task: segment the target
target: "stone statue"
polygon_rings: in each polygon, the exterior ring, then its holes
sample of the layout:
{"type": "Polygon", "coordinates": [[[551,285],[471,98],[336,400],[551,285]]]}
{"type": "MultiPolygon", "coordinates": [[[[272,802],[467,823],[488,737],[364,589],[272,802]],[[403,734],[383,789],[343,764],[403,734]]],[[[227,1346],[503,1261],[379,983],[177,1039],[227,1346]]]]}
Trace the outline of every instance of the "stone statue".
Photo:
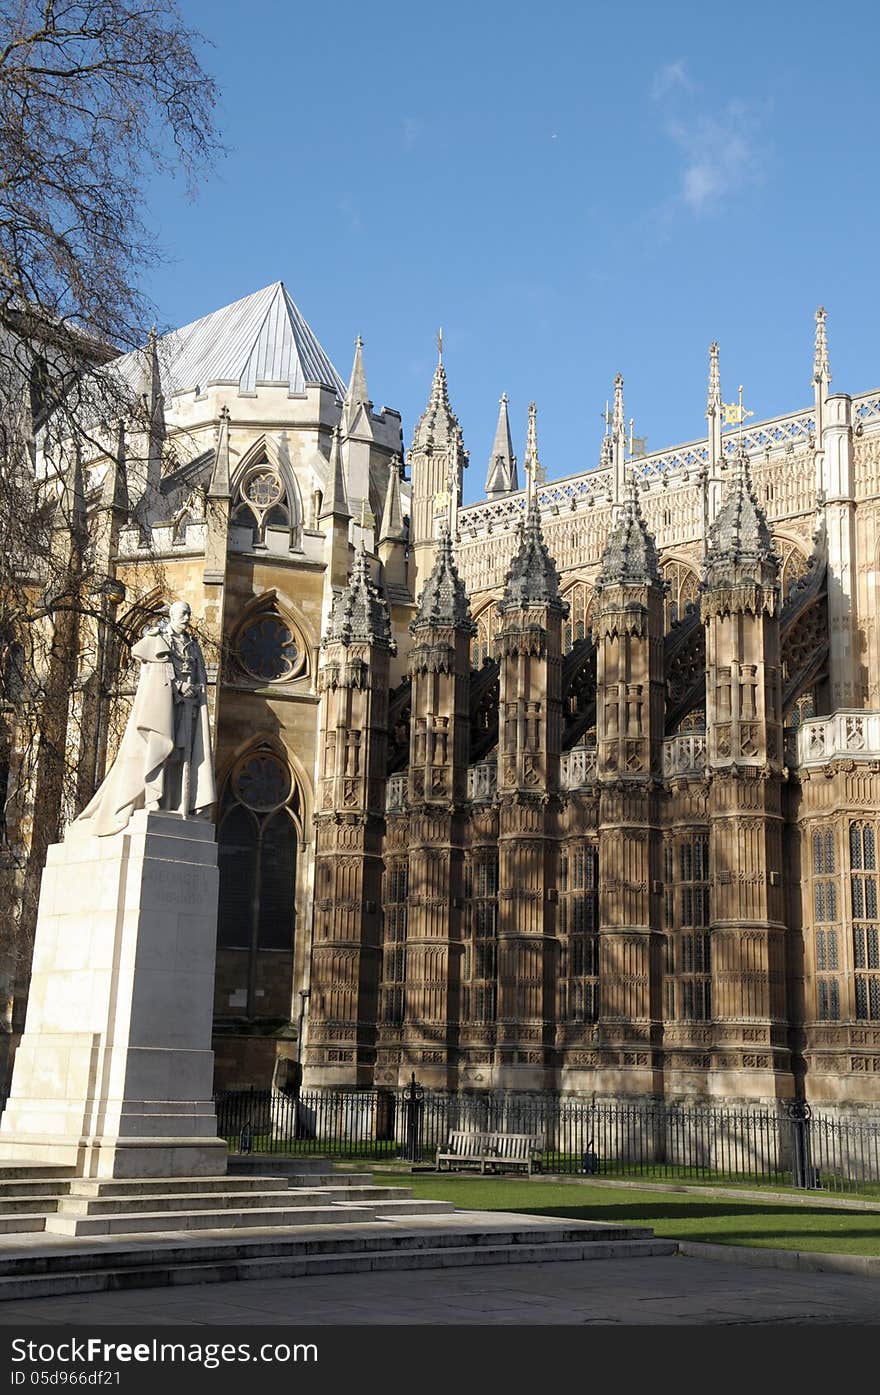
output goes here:
{"type": "Polygon", "coordinates": [[[188,817],[209,817],[216,795],[210,740],[205,663],[197,639],[189,631],[191,611],[187,603],[178,601],[170,605],[168,618],[147,629],[130,653],[141,662],[137,691],[116,759],[90,803],[70,827],[72,832],[104,836],[123,831],[135,809],[164,810],[188,817]]]}

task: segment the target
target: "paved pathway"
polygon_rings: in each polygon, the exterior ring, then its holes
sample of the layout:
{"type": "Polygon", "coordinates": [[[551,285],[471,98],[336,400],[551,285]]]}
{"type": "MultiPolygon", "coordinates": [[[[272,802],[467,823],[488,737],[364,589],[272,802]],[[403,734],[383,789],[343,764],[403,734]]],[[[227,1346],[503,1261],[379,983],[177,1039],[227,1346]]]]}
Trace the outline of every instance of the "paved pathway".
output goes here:
{"type": "Polygon", "coordinates": [[[0,1324],[7,1326],[79,1324],[236,1325],[442,1324],[529,1325],[553,1324],[726,1325],[880,1324],[880,1281],[865,1278],[750,1268],[738,1264],[674,1257],[535,1264],[251,1281],[27,1300],[0,1304],[0,1324]]]}

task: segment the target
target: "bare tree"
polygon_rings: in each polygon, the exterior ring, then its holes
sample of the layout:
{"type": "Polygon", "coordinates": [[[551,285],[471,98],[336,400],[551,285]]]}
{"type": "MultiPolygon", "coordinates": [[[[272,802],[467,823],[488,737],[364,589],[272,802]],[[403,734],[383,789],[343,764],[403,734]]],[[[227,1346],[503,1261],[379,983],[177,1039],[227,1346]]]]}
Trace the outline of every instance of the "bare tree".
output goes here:
{"type": "Polygon", "coordinates": [[[108,564],[116,531],[130,521],[123,479],[139,449],[146,458],[155,447],[155,401],[112,367],[118,353],[144,344],[152,313],[143,291],[142,272],[162,256],[148,221],[147,189],[156,172],[182,177],[189,193],[220,151],[214,119],[217,88],[200,61],[201,36],[186,26],[173,0],[0,0],[0,816],[0,1029],[11,1030],[11,1002],[26,965],[45,847],[58,836],[62,816],[79,808],[95,783],[95,709],[117,681],[107,654],[124,670],[126,630],[117,620],[119,589],[108,564]]]}

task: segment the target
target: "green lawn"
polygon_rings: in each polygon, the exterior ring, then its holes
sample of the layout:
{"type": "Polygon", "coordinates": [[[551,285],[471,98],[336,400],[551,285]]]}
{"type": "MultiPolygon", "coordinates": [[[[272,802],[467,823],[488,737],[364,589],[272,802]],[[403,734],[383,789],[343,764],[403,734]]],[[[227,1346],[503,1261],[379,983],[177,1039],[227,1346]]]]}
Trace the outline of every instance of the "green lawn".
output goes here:
{"type": "Polygon", "coordinates": [[[550,1182],[393,1172],[377,1167],[372,1170],[377,1182],[410,1186],[415,1197],[449,1200],[459,1209],[493,1210],[650,1226],[660,1236],[707,1242],[880,1256],[880,1212],[841,1211],[824,1208],[818,1203],[809,1206],[748,1202],[670,1192],[655,1192],[597,1187],[589,1183],[563,1184],[550,1182]]]}

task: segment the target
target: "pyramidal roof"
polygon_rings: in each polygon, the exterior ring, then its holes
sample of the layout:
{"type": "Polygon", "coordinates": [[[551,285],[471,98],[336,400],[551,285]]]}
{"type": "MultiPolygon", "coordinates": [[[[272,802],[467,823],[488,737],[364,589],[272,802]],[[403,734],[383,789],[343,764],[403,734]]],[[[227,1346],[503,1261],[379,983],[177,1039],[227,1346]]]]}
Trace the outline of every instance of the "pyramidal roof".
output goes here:
{"type": "MultiPolygon", "coordinates": [[[[346,389],[343,381],[282,282],[277,282],[180,328],[159,337],[156,344],[163,393],[167,399],[171,394],[221,383],[235,385],[240,392],[253,392],[259,383],[285,384],[294,393],[304,392],[306,383],[322,383],[344,398],[346,389]]],[[[142,354],[136,350],[115,361],[115,367],[136,391],[142,374],[142,354]]]]}
{"type": "Polygon", "coordinates": [[[449,528],[444,525],[441,532],[434,566],[420,597],[416,616],[410,627],[414,633],[421,628],[439,625],[463,628],[472,633],[475,629],[470,617],[468,597],[455,565],[449,528]]]}
{"type": "Polygon", "coordinates": [[[387,603],[371,579],[362,541],[360,547],[355,554],[354,565],[347,585],[334,601],[325,642],[339,641],[346,645],[355,642],[369,643],[392,651],[396,650],[387,603]]]}
{"type": "Polygon", "coordinates": [[[502,614],[515,608],[533,605],[543,605],[555,609],[564,614],[568,614],[568,604],[561,600],[559,590],[559,575],[545,543],[541,527],[540,514],[536,499],[532,496],[529,503],[518,552],[513,558],[506,578],[504,594],[498,607],[502,614]]]}
{"type": "Polygon", "coordinates": [[[765,515],[755,496],[749,469],[749,457],[741,445],[734,458],[733,478],[727,490],[718,513],[709,531],[707,556],[704,568],[705,577],[709,582],[725,573],[732,563],[765,563],[776,565],[773,541],[765,515]]]}
{"type": "Polygon", "coordinates": [[[624,502],[618,519],[609,536],[603,555],[597,580],[598,585],[624,582],[640,584],[658,583],[661,579],[654,536],[648,531],[640,506],[638,484],[631,472],[624,502]]]}

